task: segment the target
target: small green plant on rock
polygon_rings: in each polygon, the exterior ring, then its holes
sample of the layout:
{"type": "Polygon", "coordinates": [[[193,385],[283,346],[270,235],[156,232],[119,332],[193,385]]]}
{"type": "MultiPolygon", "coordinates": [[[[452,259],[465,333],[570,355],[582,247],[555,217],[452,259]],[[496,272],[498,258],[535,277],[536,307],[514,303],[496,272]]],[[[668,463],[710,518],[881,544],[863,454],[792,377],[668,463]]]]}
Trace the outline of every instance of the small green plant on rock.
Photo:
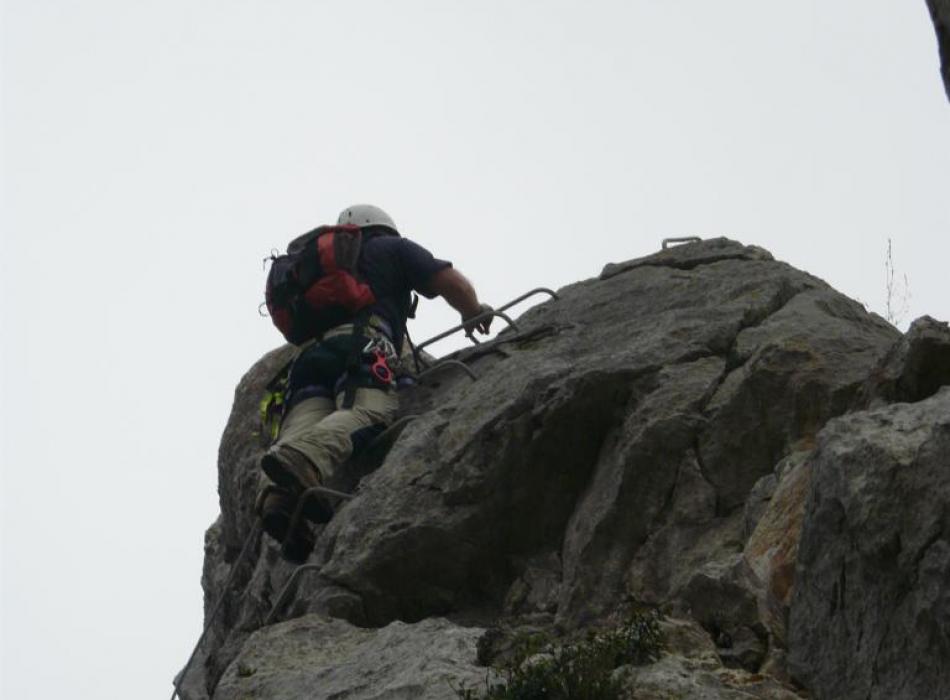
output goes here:
{"type": "Polygon", "coordinates": [[[625,685],[623,676],[614,672],[618,667],[629,664],[642,664],[657,658],[662,643],[657,614],[652,613],[634,613],[625,624],[606,631],[593,631],[583,640],[559,646],[552,644],[538,645],[539,637],[533,636],[519,641],[518,652],[513,660],[501,670],[504,682],[489,685],[483,695],[470,688],[459,688],[456,693],[463,700],[620,700],[625,685]]]}
{"type": "Polygon", "coordinates": [[[256,669],[243,663],[238,663],[237,673],[238,677],[244,678],[252,676],[256,673],[256,669]]]}

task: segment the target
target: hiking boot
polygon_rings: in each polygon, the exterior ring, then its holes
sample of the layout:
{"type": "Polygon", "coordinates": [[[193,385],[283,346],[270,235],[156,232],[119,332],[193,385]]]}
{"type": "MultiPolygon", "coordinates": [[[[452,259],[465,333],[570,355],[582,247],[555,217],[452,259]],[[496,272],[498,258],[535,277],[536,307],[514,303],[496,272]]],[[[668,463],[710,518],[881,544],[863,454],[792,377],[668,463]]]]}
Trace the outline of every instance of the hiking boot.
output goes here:
{"type": "Polygon", "coordinates": [[[296,565],[304,564],[307,560],[315,545],[315,539],[310,527],[305,519],[301,519],[298,523],[294,531],[282,542],[281,549],[281,556],[286,560],[296,565]]]}
{"type": "Polygon", "coordinates": [[[298,493],[309,488],[321,485],[320,476],[313,464],[302,452],[286,446],[273,446],[261,458],[260,465],[265,474],[275,483],[293,493],[298,493]]]}
{"type": "MultiPolygon", "coordinates": [[[[304,454],[292,448],[284,446],[274,446],[261,457],[261,468],[269,478],[281,487],[289,491],[294,497],[298,497],[308,489],[321,486],[320,475],[314,466],[304,454]]],[[[333,517],[333,507],[322,494],[310,494],[304,504],[304,515],[310,520],[316,523],[326,523],[333,517]]]]}
{"type": "Polygon", "coordinates": [[[314,536],[304,518],[299,520],[293,533],[288,533],[297,499],[286,490],[273,484],[262,489],[255,505],[255,510],[261,519],[264,531],[281,545],[281,556],[294,564],[301,564],[306,561],[315,544],[314,536]]]}
{"type": "Polygon", "coordinates": [[[281,543],[285,539],[297,500],[287,490],[274,485],[270,485],[263,488],[256,499],[255,511],[261,520],[264,531],[276,541],[281,543]]]}

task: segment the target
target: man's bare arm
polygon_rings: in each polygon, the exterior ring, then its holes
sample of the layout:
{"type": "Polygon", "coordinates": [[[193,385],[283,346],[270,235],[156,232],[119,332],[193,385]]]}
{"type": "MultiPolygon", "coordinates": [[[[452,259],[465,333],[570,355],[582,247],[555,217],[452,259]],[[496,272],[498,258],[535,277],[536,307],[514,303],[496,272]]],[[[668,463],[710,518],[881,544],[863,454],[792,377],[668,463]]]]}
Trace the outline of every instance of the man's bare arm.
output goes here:
{"type": "MultiPolygon", "coordinates": [[[[480,303],[474,288],[465,276],[452,267],[447,267],[434,274],[430,282],[430,290],[444,299],[461,314],[463,321],[476,316],[491,308],[480,303]]],[[[488,334],[492,317],[477,322],[471,330],[477,330],[483,334],[488,334]]]]}

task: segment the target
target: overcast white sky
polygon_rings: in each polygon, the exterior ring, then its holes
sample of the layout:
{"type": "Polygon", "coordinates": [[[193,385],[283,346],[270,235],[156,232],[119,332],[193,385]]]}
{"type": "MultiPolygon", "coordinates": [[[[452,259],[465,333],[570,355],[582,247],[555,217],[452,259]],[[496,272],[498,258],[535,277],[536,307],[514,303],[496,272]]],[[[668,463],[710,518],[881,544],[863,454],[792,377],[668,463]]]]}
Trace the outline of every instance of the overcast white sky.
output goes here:
{"type": "MultiPolygon", "coordinates": [[[[485,301],[497,304],[539,284],[555,287],[597,274],[603,264],[654,252],[664,236],[727,236],[760,245],[883,313],[885,241],[893,238],[896,267],[911,282],[908,319],[924,313],[950,318],[946,281],[950,226],[950,110],[938,75],[935,36],[923,0],[778,1],[772,0],[426,2],[7,0],[3,6],[2,494],[2,686],[4,698],[163,698],[202,626],[200,578],[203,532],[217,515],[216,450],[239,376],[280,337],[257,312],[263,289],[262,256],[353,202],[369,201],[387,208],[407,235],[456,263],[477,285],[485,301]]],[[[456,321],[448,309],[428,301],[413,332],[420,339],[456,321]]]]}

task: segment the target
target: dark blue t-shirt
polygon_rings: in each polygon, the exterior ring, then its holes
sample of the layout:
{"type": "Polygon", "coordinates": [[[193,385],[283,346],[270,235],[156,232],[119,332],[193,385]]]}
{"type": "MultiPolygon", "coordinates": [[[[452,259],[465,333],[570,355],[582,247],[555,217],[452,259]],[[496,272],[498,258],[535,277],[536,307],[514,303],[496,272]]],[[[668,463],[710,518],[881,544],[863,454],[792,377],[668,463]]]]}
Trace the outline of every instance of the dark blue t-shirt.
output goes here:
{"type": "Polygon", "coordinates": [[[411,292],[416,292],[427,298],[434,298],[436,294],[429,287],[433,274],[447,267],[451,267],[451,262],[436,258],[425,248],[407,239],[394,235],[381,234],[365,228],[358,270],[371,287],[377,300],[371,311],[380,315],[390,324],[393,332],[393,341],[397,348],[401,347],[406,320],[411,306],[411,292]]]}

